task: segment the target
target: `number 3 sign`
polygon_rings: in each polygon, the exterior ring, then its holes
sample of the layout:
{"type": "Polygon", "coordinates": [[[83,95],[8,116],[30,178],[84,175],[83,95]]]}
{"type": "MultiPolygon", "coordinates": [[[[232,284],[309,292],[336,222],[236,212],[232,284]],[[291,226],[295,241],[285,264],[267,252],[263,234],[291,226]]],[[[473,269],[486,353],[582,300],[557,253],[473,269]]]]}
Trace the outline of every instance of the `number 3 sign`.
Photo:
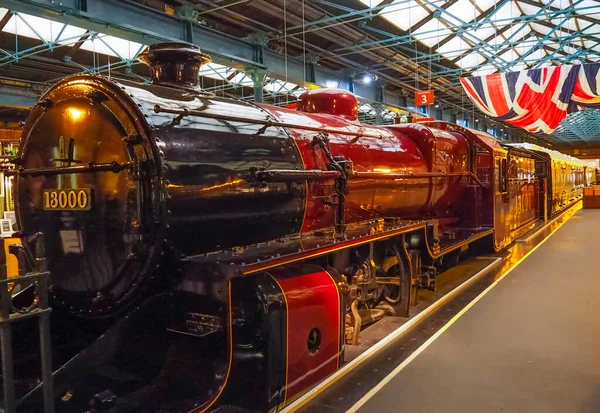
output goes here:
{"type": "Polygon", "coordinates": [[[415,102],[416,106],[423,106],[430,105],[434,103],[434,91],[432,90],[428,90],[424,91],[416,91],[415,94],[415,102]]]}

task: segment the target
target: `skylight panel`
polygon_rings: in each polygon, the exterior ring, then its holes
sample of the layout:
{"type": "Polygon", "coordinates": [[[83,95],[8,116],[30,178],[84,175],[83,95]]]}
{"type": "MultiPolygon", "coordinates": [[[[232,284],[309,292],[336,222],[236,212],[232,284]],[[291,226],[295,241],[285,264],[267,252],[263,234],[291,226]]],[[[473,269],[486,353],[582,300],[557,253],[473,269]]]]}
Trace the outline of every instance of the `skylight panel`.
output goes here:
{"type": "Polygon", "coordinates": [[[253,81],[247,76],[242,72],[240,72],[235,75],[231,81],[231,83],[241,86],[253,86],[253,81]]]}
{"type": "MultiPolygon", "coordinates": [[[[88,32],[85,29],[22,13],[18,13],[13,15],[2,30],[4,32],[48,42],[55,42],[61,45],[70,45],[74,44],[83,36],[88,32]]],[[[88,39],[81,45],[81,49],[116,57],[120,56],[124,59],[133,59],[142,48],[142,44],[99,33],[93,38],[88,39]]],[[[0,9],[0,15],[6,14],[7,9],[0,9]]]]}
{"type": "Polygon", "coordinates": [[[581,7],[577,7],[577,8],[574,15],[575,17],[580,16],[594,17],[597,21],[600,15],[600,11],[598,11],[598,6],[596,5],[594,9],[589,8],[584,10],[583,11],[581,7]]]}
{"type": "MultiPolygon", "coordinates": [[[[585,8],[598,7],[599,5],[598,1],[594,0],[583,0],[577,4],[577,9],[585,8]]],[[[565,0],[560,0],[565,2],[565,4],[561,5],[560,1],[555,7],[559,7],[561,6],[566,7],[570,4],[565,0]]],[[[543,3],[546,4],[550,1],[547,0],[542,0],[543,3]]]]}
{"type": "Polygon", "coordinates": [[[518,57],[517,53],[512,49],[510,49],[505,52],[499,55],[499,58],[502,59],[501,61],[503,64],[505,60],[506,63],[511,63],[515,61],[518,57]]]}
{"type": "Polygon", "coordinates": [[[567,32],[569,31],[565,31],[558,29],[559,30],[555,30],[552,35],[555,38],[559,38],[559,39],[571,36],[572,37],[572,33],[567,32]]]}
{"type": "Polygon", "coordinates": [[[547,35],[552,29],[545,26],[541,25],[537,23],[531,23],[531,26],[535,31],[544,35],[547,35]]]}
{"type": "Polygon", "coordinates": [[[456,36],[449,41],[445,44],[438,48],[437,51],[443,55],[447,58],[454,58],[468,51],[471,47],[463,40],[460,37],[456,36]]]}
{"type": "Polygon", "coordinates": [[[370,115],[375,115],[375,111],[371,105],[365,104],[363,104],[359,106],[359,111],[361,114],[370,115]]]}
{"type": "Polygon", "coordinates": [[[375,7],[384,1],[385,0],[359,0],[361,3],[369,7],[370,8],[375,7]]]}
{"type": "Polygon", "coordinates": [[[529,61],[536,61],[541,59],[545,57],[548,54],[542,49],[536,49],[534,52],[529,55],[528,55],[526,59],[529,61]]]}
{"type": "Polygon", "coordinates": [[[137,53],[141,48],[142,44],[130,41],[112,36],[103,36],[102,40],[114,53],[118,54],[121,58],[126,59],[131,59],[135,57],[137,53]]]}
{"type": "Polygon", "coordinates": [[[275,94],[280,93],[280,94],[287,93],[291,92],[294,88],[298,86],[297,84],[290,82],[286,82],[281,80],[271,79],[266,79],[269,81],[265,84],[264,89],[270,92],[275,94]]]}
{"type": "Polygon", "coordinates": [[[505,38],[504,38],[500,35],[491,39],[488,43],[488,45],[497,46],[499,46],[505,42],[505,38]]]}
{"type": "Polygon", "coordinates": [[[125,59],[133,59],[142,46],[142,44],[137,43],[99,33],[95,38],[86,40],[80,48],[86,50],[96,53],[118,57],[125,59]]]}
{"type": "Polygon", "coordinates": [[[395,25],[406,31],[411,27],[429,15],[429,11],[419,5],[417,1],[412,0],[407,2],[404,0],[395,0],[391,5],[381,10],[379,14],[381,16],[395,25]]]}
{"type": "Polygon", "coordinates": [[[511,41],[520,39],[524,37],[531,32],[531,28],[527,25],[519,24],[515,24],[508,29],[504,32],[504,36],[507,38],[512,35],[511,41]]]}
{"type": "Polygon", "coordinates": [[[591,24],[583,29],[582,28],[582,33],[585,35],[596,36],[600,36],[600,25],[598,24],[591,24]]]}
{"type": "Polygon", "coordinates": [[[475,5],[484,12],[492,8],[497,4],[497,0],[474,0],[475,5]]]}
{"type": "Polygon", "coordinates": [[[489,25],[487,25],[482,27],[475,30],[469,30],[469,33],[472,33],[474,36],[483,41],[488,38],[496,34],[496,30],[492,27],[489,25]]]}
{"type": "Polygon", "coordinates": [[[521,9],[525,15],[531,15],[529,16],[537,15],[542,7],[532,5],[521,1],[520,2],[519,0],[518,5],[521,9]]]}
{"type": "Polygon", "coordinates": [[[485,61],[485,58],[478,53],[469,53],[457,61],[457,65],[462,68],[465,69],[470,69],[474,68],[479,65],[485,61]]]}
{"type": "Polygon", "coordinates": [[[570,19],[566,21],[564,21],[564,16],[560,16],[562,17],[555,18],[549,21],[554,26],[559,26],[557,25],[561,24],[560,28],[563,30],[567,30],[572,32],[577,31],[578,31],[577,26],[575,19],[570,19]]]}
{"type": "Polygon", "coordinates": [[[525,70],[526,68],[524,63],[520,62],[510,67],[505,71],[509,71],[514,72],[525,70]]]}
{"type": "Polygon", "coordinates": [[[515,16],[519,16],[520,12],[516,4],[512,1],[507,3],[506,3],[495,12],[491,18],[492,21],[497,22],[497,26],[500,27],[511,24],[515,16]]]}
{"type": "Polygon", "coordinates": [[[104,36],[100,33],[98,36],[92,39],[88,39],[81,45],[81,49],[89,51],[96,53],[108,55],[117,57],[117,55],[104,43],[98,38],[104,36]]]}
{"type": "Polygon", "coordinates": [[[576,53],[579,52],[575,48],[568,45],[565,45],[562,49],[564,52],[570,55],[578,54],[576,53]]]}
{"type": "Polygon", "coordinates": [[[414,37],[421,42],[425,44],[430,47],[432,47],[436,45],[443,40],[452,33],[450,29],[445,25],[436,19],[433,19],[422,25],[419,29],[414,32],[415,33],[414,37]]]}
{"type": "Polygon", "coordinates": [[[35,39],[40,39],[47,42],[53,41],[59,34],[64,25],[64,24],[56,22],[46,19],[21,13],[14,14],[3,29],[4,32],[35,39]]]}
{"type": "Polygon", "coordinates": [[[458,0],[456,3],[446,9],[448,11],[444,15],[444,17],[449,17],[452,21],[456,20],[456,24],[461,24],[460,21],[464,22],[468,22],[473,20],[480,14],[473,5],[470,0],[458,0]],[[455,16],[455,19],[451,18],[455,16]]]}
{"type": "Polygon", "coordinates": [[[82,28],[76,27],[77,26],[66,25],[60,36],[57,40],[59,44],[67,45],[76,43],[86,32],[86,30],[82,28]]]}
{"type": "Polygon", "coordinates": [[[211,62],[202,66],[199,72],[200,77],[201,76],[219,80],[223,80],[227,81],[228,76],[235,70],[228,67],[215,63],[211,62]]]}
{"type": "Polygon", "coordinates": [[[497,71],[497,68],[489,64],[488,64],[478,68],[474,73],[473,71],[473,75],[478,76],[482,76],[487,75],[493,73],[497,71]]]}

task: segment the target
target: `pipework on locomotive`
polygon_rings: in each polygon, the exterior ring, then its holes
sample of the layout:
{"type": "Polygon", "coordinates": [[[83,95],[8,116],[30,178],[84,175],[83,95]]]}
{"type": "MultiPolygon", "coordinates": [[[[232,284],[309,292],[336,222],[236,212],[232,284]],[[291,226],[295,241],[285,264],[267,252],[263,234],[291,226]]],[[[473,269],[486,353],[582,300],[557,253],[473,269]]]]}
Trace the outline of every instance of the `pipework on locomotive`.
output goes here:
{"type": "Polygon", "coordinates": [[[277,412],[344,364],[344,346],[359,344],[361,328],[390,314],[408,316],[420,289],[435,289],[438,274],[456,263],[470,249],[498,251],[509,245],[536,221],[549,219],[580,200],[583,187],[595,181],[596,169],[584,163],[538,146],[505,144],[483,132],[444,122],[382,126],[359,124],[357,97],[344,90],[318,89],[303,93],[295,110],[217,97],[198,88],[198,70],[211,59],[194,45],[171,43],[150,46],[140,59],[151,67],[152,84],[140,84],[92,75],[76,75],[60,81],[41,98],[25,124],[15,172],[15,207],[23,245],[12,249],[21,262],[21,286],[10,293],[7,280],[1,280],[3,318],[15,310],[35,304],[15,319],[12,342],[28,343],[18,348],[3,347],[4,402],[19,404],[19,411],[100,412],[209,412],[225,406],[277,412]]]}

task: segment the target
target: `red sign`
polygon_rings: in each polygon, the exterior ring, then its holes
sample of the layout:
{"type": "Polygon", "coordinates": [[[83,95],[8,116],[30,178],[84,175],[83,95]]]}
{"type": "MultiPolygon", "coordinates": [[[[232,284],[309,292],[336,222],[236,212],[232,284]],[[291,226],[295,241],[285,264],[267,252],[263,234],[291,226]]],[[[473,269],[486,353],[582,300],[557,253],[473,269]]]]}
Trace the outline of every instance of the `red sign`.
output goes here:
{"type": "Polygon", "coordinates": [[[435,121],[436,119],[432,117],[426,117],[422,118],[415,118],[413,123],[427,122],[431,121],[435,121]]]}
{"type": "Polygon", "coordinates": [[[424,91],[416,91],[415,94],[415,102],[416,106],[423,106],[430,105],[434,103],[434,91],[432,90],[428,90],[424,91]]]}

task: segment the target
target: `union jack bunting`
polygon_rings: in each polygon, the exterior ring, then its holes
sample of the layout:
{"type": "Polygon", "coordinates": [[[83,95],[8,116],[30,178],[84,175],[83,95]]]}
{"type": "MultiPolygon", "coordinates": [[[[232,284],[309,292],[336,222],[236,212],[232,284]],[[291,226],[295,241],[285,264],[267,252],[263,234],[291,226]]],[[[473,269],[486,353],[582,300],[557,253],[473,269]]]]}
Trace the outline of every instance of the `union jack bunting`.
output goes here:
{"type": "Polygon", "coordinates": [[[568,114],[587,107],[600,108],[600,63],[592,64],[560,66],[526,70],[527,71],[500,73],[459,79],[467,95],[482,112],[494,119],[519,127],[536,134],[551,134],[568,114]]]}

